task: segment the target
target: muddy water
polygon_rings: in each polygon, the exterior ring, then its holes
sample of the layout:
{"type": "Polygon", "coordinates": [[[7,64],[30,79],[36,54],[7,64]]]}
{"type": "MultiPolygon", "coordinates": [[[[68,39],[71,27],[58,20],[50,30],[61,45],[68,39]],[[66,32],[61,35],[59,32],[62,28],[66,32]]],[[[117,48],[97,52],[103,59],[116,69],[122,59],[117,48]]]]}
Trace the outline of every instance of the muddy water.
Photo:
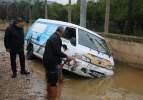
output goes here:
{"type": "MultiPolygon", "coordinates": [[[[106,78],[94,79],[90,79],[79,77],[75,75],[68,72],[64,72],[65,80],[63,87],[62,100],[143,100],[143,70],[138,69],[129,67],[130,66],[122,65],[117,65],[115,69],[115,75],[111,77],[106,78]]],[[[36,60],[30,61],[28,63],[31,67],[32,68],[34,73],[40,77],[44,79],[45,79],[44,69],[42,64],[41,60],[37,59],[36,60]]],[[[45,84],[42,85],[45,86],[45,84]]]]}

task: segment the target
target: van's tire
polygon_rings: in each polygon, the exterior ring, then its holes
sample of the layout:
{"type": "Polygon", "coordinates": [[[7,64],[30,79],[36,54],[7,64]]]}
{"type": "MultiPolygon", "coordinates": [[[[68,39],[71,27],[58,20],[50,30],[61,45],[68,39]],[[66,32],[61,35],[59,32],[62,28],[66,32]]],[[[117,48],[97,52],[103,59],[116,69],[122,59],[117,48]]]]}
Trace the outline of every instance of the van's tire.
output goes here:
{"type": "Polygon", "coordinates": [[[34,47],[33,49],[33,44],[31,43],[30,42],[27,46],[27,51],[26,55],[27,59],[32,60],[34,57],[33,51],[34,47]]]}

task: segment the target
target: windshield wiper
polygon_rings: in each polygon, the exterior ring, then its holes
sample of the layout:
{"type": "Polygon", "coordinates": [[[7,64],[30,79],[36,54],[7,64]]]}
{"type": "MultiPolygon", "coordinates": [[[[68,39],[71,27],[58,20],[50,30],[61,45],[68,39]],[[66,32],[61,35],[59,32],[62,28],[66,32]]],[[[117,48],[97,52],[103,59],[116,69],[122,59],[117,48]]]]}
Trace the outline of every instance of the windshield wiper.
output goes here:
{"type": "MultiPolygon", "coordinates": [[[[88,36],[90,35],[88,33],[87,35],[90,41],[94,44],[95,44],[95,48],[97,48],[96,50],[99,52],[100,52],[98,49],[98,47],[96,45],[92,37],[88,36]]],[[[90,49],[91,49],[91,48],[90,47],[90,49]]]]}
{"type": "Polygon", "coordinates": [[[111,56],[111,54],[109,50],[101,43],[97,40],[95,38],[93,39],[88,33],[87,35],[88,37],[91,42],[95,44],[96,47],[97,48],[96,50],[100,53],[102,51],[99,51],[99,47],[97,46],[96,45],[97,44],[93,41],[95,40],[104,50],[106,50],[107,53],[105,54],[109,54],[107,55],[111,56]]]}
{"type": "Polygon", "coordinates": [[[98,42],[101,47],[106,50],[107,54],[110,56],[111,55],[109,49],[103,45],[103,44],[98,41],[99,40],[93,39],[97,42],[98,42]]]}

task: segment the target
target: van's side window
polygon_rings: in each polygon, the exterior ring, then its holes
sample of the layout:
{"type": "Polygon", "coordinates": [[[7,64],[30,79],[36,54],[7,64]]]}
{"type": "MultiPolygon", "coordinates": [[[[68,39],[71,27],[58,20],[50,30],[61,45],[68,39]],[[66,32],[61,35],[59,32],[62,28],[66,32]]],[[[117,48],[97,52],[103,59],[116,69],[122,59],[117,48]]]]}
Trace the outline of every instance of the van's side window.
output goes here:
{"type": "Polygon", "coordinates": [[[73,43],[71,44],[75,46],[76,44],[76,29],[68,27],[66,27],[65,30],[65,32],[63,36],[65,39],[70,40],[70,42],[73,43]]]}

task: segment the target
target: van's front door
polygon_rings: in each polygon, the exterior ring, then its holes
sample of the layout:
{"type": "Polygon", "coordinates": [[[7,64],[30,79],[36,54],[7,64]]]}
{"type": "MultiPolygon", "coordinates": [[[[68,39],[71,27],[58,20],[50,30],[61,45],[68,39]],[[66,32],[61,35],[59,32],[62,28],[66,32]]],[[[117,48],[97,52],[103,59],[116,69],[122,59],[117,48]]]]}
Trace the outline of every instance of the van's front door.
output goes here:
{"type": "Polygon", "coordinates": [[[77,48],[76,44],[77,46],[77,32],[76,28],[74,28],[66,27],[65,30],[65,32],[62,38],[62,44],[65,44],[67,47],[67,49],[68,50],[64,51],[68,56],[72,56],[76,53],[77,49],[76,46],[77,48]]]}

